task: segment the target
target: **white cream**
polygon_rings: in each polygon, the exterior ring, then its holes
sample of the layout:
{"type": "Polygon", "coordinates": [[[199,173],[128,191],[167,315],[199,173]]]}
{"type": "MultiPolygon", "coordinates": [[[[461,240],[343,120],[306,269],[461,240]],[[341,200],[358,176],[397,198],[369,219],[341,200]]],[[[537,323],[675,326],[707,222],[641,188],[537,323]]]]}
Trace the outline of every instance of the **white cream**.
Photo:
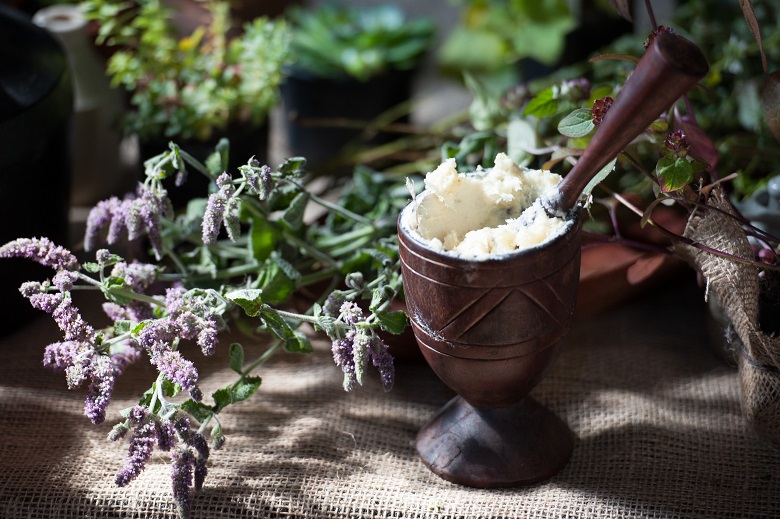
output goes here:
{"type": "Polygon", "coordinates": [[[465,174],[457,172],[455,159],[448,159],[425,177],[425,189],[402,215],[402,224],[434,250],[452,254],[468,259],[481,260],[541,245],[564,232],[568,222],[561,218],[548,216],[538,201],[544,192],[549,196],[562,177],[548,171],[522,169],[512,162],[506,154],[498,153],[494,167],[465,174]]]}

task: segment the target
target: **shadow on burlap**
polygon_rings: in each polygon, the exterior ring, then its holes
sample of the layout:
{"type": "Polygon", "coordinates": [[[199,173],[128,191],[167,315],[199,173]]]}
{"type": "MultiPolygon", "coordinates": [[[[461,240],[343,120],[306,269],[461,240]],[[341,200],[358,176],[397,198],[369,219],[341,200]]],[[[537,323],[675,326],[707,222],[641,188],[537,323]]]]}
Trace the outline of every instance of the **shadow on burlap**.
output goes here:
{"type": "MultiPolygon", "coordinates": [[[[569,464],[551,480],[525,488],[496,490],[467,489],[446,482],[429,472],[415,454],[415,432],[453,395],[420,359],[398,362],[396,388],[384,394],[376,377],[354,393],[343,393],[339,370],[333,364],[326,344],[319,342],[313,355],[281,355],[262,368],[263,385],[253,398],[229,408],[222,419],[228,442],[212,455],[205,488],[192,499],[192,517],[358,518],[367,517],[426,518],[603,518],[648,517],[657,518],[780,517],[780,450],[756,436],[743,417],[739,374],[719,360],[705,342],[702,295],[695,286],[684,289],[671,289],[625,307],[576,321],[564,353],[532,395],[560,415],[579,437],[569,464]]],[[[134,366],[119,381],[106,425],[92,426],[82,414],[83,392],[66,390],[62,375],[48,372],[41,365],[43,346],[57,337],[44,321],[0,341],[0,518],[172,518],[177,515],[171,500],[168,455],[155,455],[140,478],[122,489],[112,482],[127,450],[127,442],[112,443],[104,439],[122,408],[132,404],[154,379],[153,369],[145,360],[134,366]]],[[[205,395],[232,381],[224,343],[214,358],[204,359],[194,350],[184,352],[199,363],[205,395]]],[[[261,345],[245,345],[248,359],[262,351],[261,345]]]]}

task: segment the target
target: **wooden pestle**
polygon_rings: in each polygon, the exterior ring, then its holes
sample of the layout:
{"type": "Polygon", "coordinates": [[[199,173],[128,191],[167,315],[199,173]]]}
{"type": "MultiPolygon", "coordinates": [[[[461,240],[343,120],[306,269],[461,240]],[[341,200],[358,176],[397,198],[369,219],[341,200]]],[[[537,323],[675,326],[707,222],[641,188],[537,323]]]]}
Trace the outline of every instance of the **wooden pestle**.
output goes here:
{"type": "Polygon", "coordinates": [[[707,61],[700,49],[692,42],[674,33],[660,32],[647,50],[608,110],[591,141],[573,168],[559,183],[557,196],[541,200],[549,215],[564,215],[574,208],[590,180],[636,137],[646,130],[648,126],[700,80],[707,72],[709,68],[707,61]]]}

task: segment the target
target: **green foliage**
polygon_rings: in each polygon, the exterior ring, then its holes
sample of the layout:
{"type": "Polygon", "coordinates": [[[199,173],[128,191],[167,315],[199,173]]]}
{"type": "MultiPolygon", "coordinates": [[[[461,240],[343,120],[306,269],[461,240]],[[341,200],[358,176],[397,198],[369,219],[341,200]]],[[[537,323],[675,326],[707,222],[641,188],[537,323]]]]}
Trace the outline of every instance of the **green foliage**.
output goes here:
{"type": "Polygon", "coordinates": [[[87,17],[99,23],[97,43],[108,46],[113,52],[107,66],[113,85],[128,90],[132,107],[124,122],[126,132],[138,134],[143,139],[161,136],[191,139],[208,140],[214,132],[226,129],[231,124],[260,124],[278,101],[278,88],[283,78],[281,70],[287,58],[289,42],[289,32],[284,22],[260,18],[235,29],[229,21],[229,2],[213,0],[203,3],[211,18],[211,22],[194,30],[191,34],[180,38],[172,19],[173,12],[160,0],[139,0],[132,2],[121,0],[85,0],[83,4],[87,17]],[[229,32],[237,29],[241,33],[234,37],[229,32]]]}
{"type": "Polygon", "coordinates": [[[391,70],[407,70],[415,67],[431,44],[434,33],[434,25],[430,20],[424,19],[407,20],[400,8],[393,4],[370,7],[356,7],[325,4],[315,8],[293,8],[287,11],[293,33],[291,50],[293,63],[296,67],[320,77],[342,77],[346,75],[363,81],[391,70]]]}
{"type": "Polygon", "coordinates": [[[566,0],[541,1],[529,0],[457,0],[462,7],[460,23],[449,34],[443,46],[440,57],[441,64],[446,69],[476,72],[491,72],[513,65],[522,58],[532,58],[544,64],[551,65],[557,62],[563,52],[566,34],[576,27],[577,21],[572,14],[566,0]]]}

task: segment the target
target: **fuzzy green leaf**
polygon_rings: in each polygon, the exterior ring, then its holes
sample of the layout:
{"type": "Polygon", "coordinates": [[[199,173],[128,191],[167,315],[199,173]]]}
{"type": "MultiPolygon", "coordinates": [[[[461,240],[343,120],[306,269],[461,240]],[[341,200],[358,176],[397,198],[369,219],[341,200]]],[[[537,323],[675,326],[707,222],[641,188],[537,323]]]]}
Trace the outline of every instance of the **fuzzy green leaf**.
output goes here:
{"type": "Polygon", "coordinates": [[[558,101],[555,97],[554,89],[551,87],[541,91],[529,101],[524,110],[524,115],[537,117],[539,118],[554,115],[558,109],[558,101]]]}
{"type": "Polygon", "coordinates": [[[403,311],[399,310],[398,311],[388,312],[377,312],[376,315],[382,329],[392,334],[398,335],[402,333],[408,324],[407,316],[403,311]]]}
{"type": "Polygon", "coordinates": [[[209,406],[201,402],[197,402],[191,399],[188,399],[179,405],[180,409],[193,417],[199,422],[204,422],[210,418],[213,413],[213,409],[209,406]]]}
{"type": "Polygon", "coordinates": [[[562,135],[573,138],[579,138],[587,136],[595,127],[593,121],[591,109],[579,108],[570,113],[561,120],[558,125],[558,130],[562,135]]]}
{"type": "Polygon", "coordinates": [[[251,317],[257,316],[263,304],[261,296],[263,291],[259,289],[240,289],[226,293],[225,297],[242,307],[247,315],[251,317]]]}
{"type": "Polygon", "coordinates": [[[232,389],[231,393],[232,399],[232,403],[240,402],[249,398],[257,391],[261,384],[261,377],[247,376],[241,378],[237,384],[232,389]]]}
{"type": "Polygon", "coordinates": [[[241,374],[242,372],[244,361],[244,351],[242,345],[239,343],[231,343],[229,350],[229,365],[231,369],[237,373],[241,374]]]}
{"type": "Polygon", "coordinates": [[[661,158],[656,167],[662,191],[667,192],[675,191],[680,189],[692,181],[693,177],[693,169],[689,161],[684,158],[676,158],[667,156],[661,158]]]}

